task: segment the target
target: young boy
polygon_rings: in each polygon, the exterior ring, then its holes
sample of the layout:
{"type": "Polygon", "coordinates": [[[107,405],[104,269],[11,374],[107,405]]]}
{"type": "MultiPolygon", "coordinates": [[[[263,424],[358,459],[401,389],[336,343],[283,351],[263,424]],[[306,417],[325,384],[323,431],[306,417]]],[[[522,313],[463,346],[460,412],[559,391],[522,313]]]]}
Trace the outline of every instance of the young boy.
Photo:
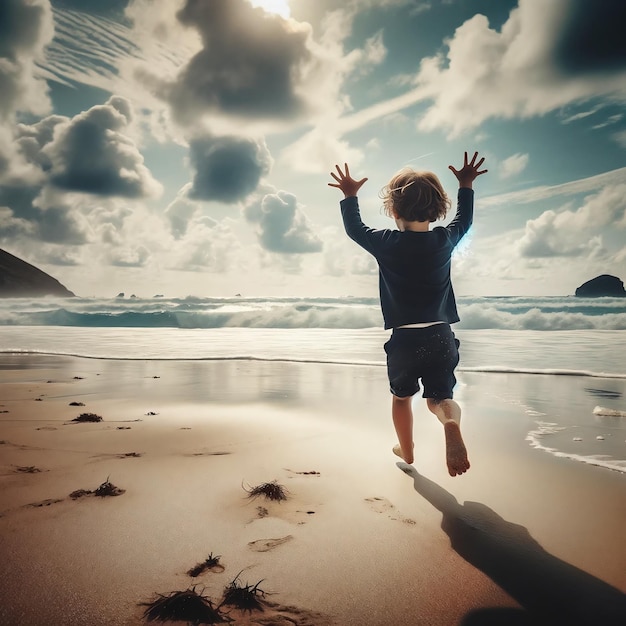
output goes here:
{"type": "Polygon", "coordinates": [[[385,329],[392,329],[391,337],[384,347],[387,357],[387,368],[392,396],[392,417],[399,443],[392,451],[410,465],[414,461],[412,396],[420,390],[419,378],[424,389],[423,394],[429,409],[444,426],[447,468],[451,476],[463,474],[470,466],[460,429],[461,408],[452,398],[456,379],[453,372],[459,361],[458,342],[449,325],[459,321],[450,275],[451,253],[472,224],[473,212],[473,181],[488,170],[479,170],[485,160],[475,152],[470,162],[466,151],[460,171],[449,165],[459,183],[457,213],[449,225],[428,230],[430,223],[445,216],[451,203],[434,173],[405,169],[393,177],[383,191],[384,206],[387,214],[395,220],[398,230],[375,230],[364,225],[360,216],[357,193],[368,179],[354,180],[350,175],[348,165],[330,174],[336,182],[328,184],[341,190],[345,195],[340,204],[345,228],[349,237],[375,257],[379,266],[379,290],[385,329]]]}

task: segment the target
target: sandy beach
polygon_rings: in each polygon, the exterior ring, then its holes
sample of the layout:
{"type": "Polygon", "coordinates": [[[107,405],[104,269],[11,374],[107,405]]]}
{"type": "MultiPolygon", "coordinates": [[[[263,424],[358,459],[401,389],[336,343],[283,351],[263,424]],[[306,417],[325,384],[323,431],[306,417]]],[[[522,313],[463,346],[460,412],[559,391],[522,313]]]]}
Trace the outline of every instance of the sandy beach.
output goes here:
{"type": "Polygon", "coordinates": [[[468,626],[552,624],[618,625],[626,618],[625,474],[556,457],[528,445],[529,418],[516,401],[532,386],[539,390],[542,378],[466,372],[459,374],[458,399],[464,410],[463,429],[472,467],[465,476],[450,478],[445,468],[443,430],[421,401],[416,401],[416,462],[410,468],[391,454],[394,439],[383,367],[248,361],[129,361],[2,354],[0,365],[0,623],[10,625],[143,624],[146,603],[192,587],[218,607],[229,583],[253,589],[263,609],[219,608],[235,624],[322,626],[468,626]],[[285,488],[286,501],[251,498],[246,490],[274,481],[285,488]],[[107,481],[125,492],[106,498],[90,493],[70,498],[77,490],[94,491],[107,481]],[[187,571],[210,556],[219,556],[219,564],[192,578],[187,571]],[[102,416],[102,422],[72,422],[83,412],[102,416]]]}

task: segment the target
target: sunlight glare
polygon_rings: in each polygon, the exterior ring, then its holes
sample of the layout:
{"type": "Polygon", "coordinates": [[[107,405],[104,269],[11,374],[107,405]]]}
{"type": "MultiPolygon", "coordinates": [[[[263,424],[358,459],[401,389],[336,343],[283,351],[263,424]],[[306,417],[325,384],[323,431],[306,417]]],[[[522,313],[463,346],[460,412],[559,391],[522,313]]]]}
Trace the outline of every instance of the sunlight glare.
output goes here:
{"type": "Polygon", "coordinates": [[[286,19],[290,17],[290,10],[288,0],[249,0],[254,7],[259,7],[269,13],[277,14],[286,19]]]}

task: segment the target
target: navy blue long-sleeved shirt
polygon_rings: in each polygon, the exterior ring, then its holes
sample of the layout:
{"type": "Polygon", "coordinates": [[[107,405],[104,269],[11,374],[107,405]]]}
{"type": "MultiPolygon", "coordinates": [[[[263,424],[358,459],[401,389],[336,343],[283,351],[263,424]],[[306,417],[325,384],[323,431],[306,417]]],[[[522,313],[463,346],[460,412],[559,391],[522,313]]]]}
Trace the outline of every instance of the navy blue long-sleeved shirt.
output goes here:
{"type": "Polygon", "coordinates": [[[459,321],[450,273],[452,251],[471,226],[473,218],[473,190],[461,187],[458,192],[457,212],[453,220],[446,227],[436,227],[431,230],[422,232],[384,229],[378,230],[367,227],[361,220],[357,197],[346,198],[340,202],[345,230],[349,237],[375,257],[379,266],[379,285],[381,306],[385,330],[408,324],[441,321],[451,323],[459,321]]]}

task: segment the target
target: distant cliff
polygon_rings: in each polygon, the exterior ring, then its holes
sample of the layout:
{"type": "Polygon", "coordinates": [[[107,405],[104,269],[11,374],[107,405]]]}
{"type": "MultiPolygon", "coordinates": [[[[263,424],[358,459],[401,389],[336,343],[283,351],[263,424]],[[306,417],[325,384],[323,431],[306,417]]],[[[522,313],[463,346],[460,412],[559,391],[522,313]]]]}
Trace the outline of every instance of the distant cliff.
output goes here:
{"type": "Polygon", "coordinates": [[[604,296],[621,297],[626,296],[626,291],[623,282],[617,277],[605,274],[592,279],[586,282],[576,289],[575,295],[581,297],[600,297],[604,296]]]}
{"type": "Polygon", "coordinates": [[[36,267],[1,249],[0,250],[0,297],[35,297],[46,296],[71,297],[75,295],[63,286],[60,282],[36,267]]]}

